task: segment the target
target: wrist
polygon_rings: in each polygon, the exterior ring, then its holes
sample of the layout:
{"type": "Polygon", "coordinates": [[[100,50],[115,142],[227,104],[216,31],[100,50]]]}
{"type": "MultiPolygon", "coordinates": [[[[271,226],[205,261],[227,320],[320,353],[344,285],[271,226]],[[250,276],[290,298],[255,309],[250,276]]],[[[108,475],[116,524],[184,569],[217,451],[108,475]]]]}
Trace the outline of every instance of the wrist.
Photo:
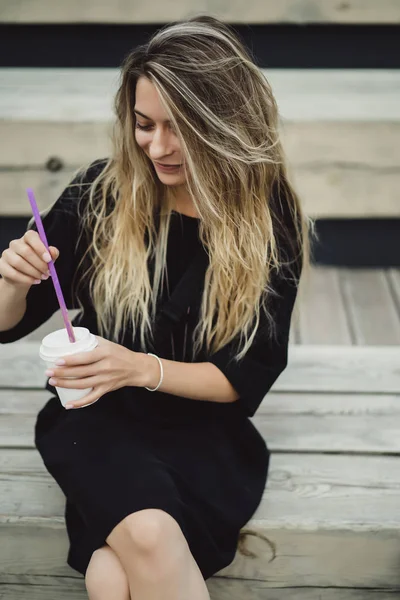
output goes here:
{"type": "Polygon", "coordinates": [[[141,353],[141,363],[142,361],[141,371],[142,373],[140,387],[147,387],[153,389],[157,386],[160,380],[161,373],[160,372],[160,367],[157,359],[153,356],[143,353],[141,353]]]}
{"type": "Polygon", "coordinates": [[[29,291],[32,286],[28,284],[29,285],[16,285],[8,282],[2,277],[0,277],[0,285],[2,288],[5,295],[6,293],[8,297],[14,301],[21,301],[25,300],[29,291]]]}

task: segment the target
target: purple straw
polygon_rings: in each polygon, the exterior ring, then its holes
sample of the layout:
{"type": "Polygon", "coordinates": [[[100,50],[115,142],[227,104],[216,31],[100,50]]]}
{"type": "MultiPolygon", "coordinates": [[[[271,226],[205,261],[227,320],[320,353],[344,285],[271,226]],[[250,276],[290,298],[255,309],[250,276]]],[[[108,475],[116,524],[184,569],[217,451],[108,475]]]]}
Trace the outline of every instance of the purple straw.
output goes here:
{"type": "MultiPolygon", "coordinates": [[[[49,269],[53,282],[56,294],[60,307],[65,326],[68,334],[69,340],[72,344],[76,341],[71,322],[68,315],[68,312],[62,292],[58,277],[56,272],[53,260],[51,260],[48,264],[49,269]]],[[[34,218],[38,231],[41,240],[45,246],[48,252],[51,256],[47,239],[43,226],[43,225],[34,195],[33,189],[29,188],[25,191],[27,191],[28,196],[31,206],[34,218]]]]}

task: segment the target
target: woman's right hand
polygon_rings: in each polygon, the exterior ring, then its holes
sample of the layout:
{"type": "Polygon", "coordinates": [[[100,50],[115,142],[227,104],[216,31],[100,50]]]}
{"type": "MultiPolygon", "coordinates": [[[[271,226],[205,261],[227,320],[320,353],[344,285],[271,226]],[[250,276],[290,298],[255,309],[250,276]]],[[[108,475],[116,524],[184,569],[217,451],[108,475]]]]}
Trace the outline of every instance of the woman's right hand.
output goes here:
{"type": "Polygon", "coordinates": [[[50,276],[48,265],[51,259],[55,261],[59,255],[58,249],[52,246],[49,247],[51,258],[48,253],[37,232],[33,230],[28,230],[23,237],[10,242],[9,247],[3,251],[0,260],[0,274],[6,283],[17,288],[29,288],[31,285],[39,283],[50,276]]]}

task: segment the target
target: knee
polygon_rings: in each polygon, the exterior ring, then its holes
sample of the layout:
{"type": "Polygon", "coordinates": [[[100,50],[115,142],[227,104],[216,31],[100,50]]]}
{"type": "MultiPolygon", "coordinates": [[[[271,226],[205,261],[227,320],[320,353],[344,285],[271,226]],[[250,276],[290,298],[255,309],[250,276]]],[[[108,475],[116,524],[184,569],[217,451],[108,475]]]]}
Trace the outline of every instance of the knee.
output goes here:
{"type": "Polygon", "coordinates": [[[107,546],[103,546],[93,553],[85,575],[85,585],[91,600],[100,600],[112,597],[124,600],[129,600],[130,597],[128,579],[126,574],[118,558],[112,549],[107,546]]]}
{"type": "Polygon", "coordinates": [[[157,509],[145,509],[129,515],[114,528],[110,535],[110,545],[113,545],[117,538],[130,545],[132,550],[147,556],[160,554],[161,552],[182,546],[186,543],[179,525],[173,517],[164,511],[157,509]]]}

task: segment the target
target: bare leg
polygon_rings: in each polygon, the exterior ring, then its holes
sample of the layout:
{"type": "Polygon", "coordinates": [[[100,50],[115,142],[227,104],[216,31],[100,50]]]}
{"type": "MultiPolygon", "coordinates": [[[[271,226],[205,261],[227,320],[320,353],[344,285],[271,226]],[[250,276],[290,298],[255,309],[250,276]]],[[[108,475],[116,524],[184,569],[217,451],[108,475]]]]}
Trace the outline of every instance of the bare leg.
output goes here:
{"type": "Polygon", "coordinates": [[[107,544],[94,552],[91,559],[86,572],[85,579],[86,588],[88,592],[89,600],[131,600],[129,590],[128,578],[116,554],[107,544]]]}
{"type": "Polygon", "coordinates": [[[128,577],[131,600],[211,600],[205,582],[188,546],[185,538],[177,522],[167,513],[158,509],[145,509],[131,514],[118,524],[107,538],[107,542],[116,553],[128,577]]]}

